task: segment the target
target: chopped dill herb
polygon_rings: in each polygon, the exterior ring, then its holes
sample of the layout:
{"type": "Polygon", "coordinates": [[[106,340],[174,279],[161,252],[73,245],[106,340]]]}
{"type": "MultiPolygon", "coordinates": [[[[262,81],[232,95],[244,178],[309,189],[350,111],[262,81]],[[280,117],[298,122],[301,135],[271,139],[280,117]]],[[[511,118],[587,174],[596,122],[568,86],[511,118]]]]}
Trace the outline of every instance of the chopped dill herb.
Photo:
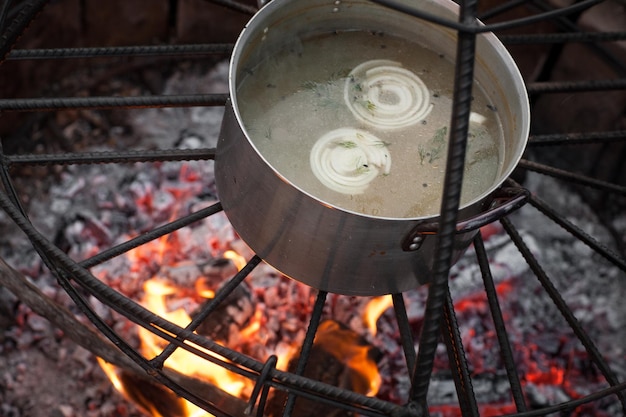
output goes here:
{"type": "Polygon", "coordinates": [[[344,68],[344,69],[336,71],[332,73],[331,74],[328,81],[330,83],[337,80],[344,79],[350,75],[351,69],[347,68],[344,68]]]}
{"type": "Polygon", "coordinates": [[[313,90],[317,89],[318,85],[318,83],[317,82],[308,80],[308,81],[303,82],[302,85],[301,85],[303,89],[309,90],[313,90]]]}
{"type": "Polygon", "coordinates": [[[425,148],[422,144],[419,144],[418,147],[418,152],[420,159],[420,165],[423,165],[425,158],[426,160],[427,152],[425,148]]]}
{"type": "Polygon", "coordinates": [[[357,146],[358,145],[354,142],[350,141],[345,141],[343,142],[338,142],[337,145],[348,149],[356,148],[357,146]]]}
{"type": "Polygon", "coordinates": [[[433,148],[431,150],[430,154],[429,163],[433,162],[441,157],[441,153],[445,147],[446,143],[447,132],[448,130],[446,126],[444,126],[436,131],[432,141],[433,148]]]}
{"type": "Polygon", "coordinates": [[[418,144],[418,152],[420,159],[420,164],[423,165],[425,160],[428,160],[428,163],[432,163],[441,157],[446,144],[447,132],[448,130],[446,126],[444,126],[436,131],[432,139],[426,145],[418,144]]]}

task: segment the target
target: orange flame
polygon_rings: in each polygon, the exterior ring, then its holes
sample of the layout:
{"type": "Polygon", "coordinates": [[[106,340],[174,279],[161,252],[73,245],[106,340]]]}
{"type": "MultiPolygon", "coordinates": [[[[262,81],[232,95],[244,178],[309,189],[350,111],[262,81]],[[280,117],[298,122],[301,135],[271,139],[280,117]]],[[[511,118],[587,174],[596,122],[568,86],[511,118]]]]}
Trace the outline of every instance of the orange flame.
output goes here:
{"type": "Polygon", "coordinates": [[[240,271],[244,268],[247,263],[245,258],[236,252],[232,250],[226,250],[223,254],[222,256],[223,258],[231,260],[236,267],[238,271],[240,271]]]}
{"type": "MultiPolygon", "coordinates": [[[[375,395],[380,387],[381,379],[375,362],[371,357],[372,347],[362,342],[354,331],[348,336],[347,329],[322,324],[315,341],[334,346],[329,351],[353,371],[352,382],[355,390],[367,395],[375,395]]],[[[209,382],[235,397],[244,398],[250,393],[253,387],[253,381],[228,371],[221,366],[205,360],[179,347],[166,360],[164,366],[185,375],[209,382]]],[[[153,313],[183,328],[191,322],[191,318],[184,308],[169,309],[168,300],[181,292],[178,287],[163,278],[157,276],[144,282],[144,294],[140,302],[153,313]]],[[[129,252],[128,256],[133,271],[141,270],[145,265],[169,263],[170,257],[175,258],[179,251],[177,238],[164,237],[129,252]]],[[[138,333],[141,354],[147,358],[158,356],[168,343],[147,329],[139,328],[138,333]]],[[[254,343],[264,343],[263,339],[268,337],[262,331],[265,318],[262,310],[257,310],[247,326],[241,330],[238,339],[254,343]]],[[[369,304],[363,319],[373,335],[376,333],[376,321],[392,303],[391,296],[374,298],[369,304]]],[[[286,370],[291,359],[300,349],[296,342],[290,343],[280,342],[274,352],[278,359],[276,367],[281,370],[286,370]]],[[[124,394],[128,387],[124,386],[125,382],[117,376],[115,368],[101,361],[101,365],[117,390],[124,394]]],[[[239,272],[246,266],[246,259],[233,250],[226,250],[221,257],[231,260],[239,272]]],[[[207,417],[211,415],[194,405],[183,400],[186,417],[207,417]]],[[[198,280],[195,285],[196,294],[206,298],[213,298],[215,294],[213,289],[207,287],[203,280],[198,280]]],[[[185,342],[195,348],[224,361],[228,360],[189,342],[185,342]]],[[[153,417],[160,417],[159,411],[148,410],[153,417]]]]}
{"type": "Polygon", "coordinates": [[[393,306],[393,300],[391,295],[386,295],[384,296],[376,297],[369,301],[365,309],[364,315],[363,319],[365,323],[371,334],[375,336],[377,332],[377,322],[381,315],[389,308],[393,306]]]}
{"type": "Polygon", "coordinates": [[[381,384],[381,377],[376,363],[371,356],[372,351],[372,347],[363,343],[358,334],[334,321],[328,320],[320,324],[315,340],[315,344],[321,346],[329,353],[342,362],[353,371],[351,378],[352,389],[363,394],[373,396],[378,392],[381,384]]]}
{"type": "MultiPolygon", "coordinates": [[[[186,375],[209,381],[234,396],[242,396],[245,390],[251,387],[250,381],[229,372],[219,365],[207,361],[183,349],[177,349],[165,362],[166,366],[186,375]]],[[[145,295],[143,304],[154,313],[184,328],[192,319],[184,309],[180,308],[169,312],[165,303],[166,297],[176,292],[176,288],[156,278],[147,281],[144,285],[145,295]]],[[[148,357],[158,355],[166,345],[165,341],[148,330],[140,327],[139,334],[141,342],[141,352],[148,357]]],[[[208,354],[218,357],[218,356],[198,346],[194,347],[208,354]]]]}

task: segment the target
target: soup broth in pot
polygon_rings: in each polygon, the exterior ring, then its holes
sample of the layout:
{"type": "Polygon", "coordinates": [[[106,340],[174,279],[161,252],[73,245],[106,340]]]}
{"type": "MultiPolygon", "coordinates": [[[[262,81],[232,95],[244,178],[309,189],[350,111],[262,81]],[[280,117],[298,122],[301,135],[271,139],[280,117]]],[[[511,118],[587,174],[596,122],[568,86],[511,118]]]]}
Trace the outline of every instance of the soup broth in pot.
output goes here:
{"type": "MultiPolygon", "coordinates": [[[[265,57],[255,67],[242,71],[237,88],[239,110],[246,131],[257,150],[278,173],[301,190],[333,206],[362,215],[386,218],[416,218],[436,215],[439,210],[445,171],[452,103],[454,65],[446,56],[415,43],[386,34],[360,31],[343,31],[289,42],[283,50],[265,57]]],[[[466,204],[482,197],[499,175],[503,159],[503,134],[497,110],[489,101],[479,85],[475,84],[461,203],[466,204]]]]}

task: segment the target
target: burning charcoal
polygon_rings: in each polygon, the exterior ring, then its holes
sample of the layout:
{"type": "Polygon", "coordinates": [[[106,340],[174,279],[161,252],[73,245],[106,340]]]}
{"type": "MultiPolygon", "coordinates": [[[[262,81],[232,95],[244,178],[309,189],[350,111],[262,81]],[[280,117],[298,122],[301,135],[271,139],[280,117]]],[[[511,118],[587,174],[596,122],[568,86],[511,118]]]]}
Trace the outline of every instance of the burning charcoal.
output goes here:
{"type": "Polygon", "coordinates": [[[527,396],[529,405],[532,407],[537,408],[545,407],[554,404],[568,401],[572,399],[563,391],[562,387],[554,385],[538,385],[530,383],[525,386],[525,392],[527,396]]]}
{"type": "Polygon", "coordinates": [[[201,274],[200,267],[195,261],[182,261],[170,266],[167,265],[161,268],[160,275],[168,279],[180,287],[192,288],[195,282],[201,274]]]}
{"type": "Polygon", "coordinates": [[[199,293],[206,291],[206,290],[215,291],[219,286],[237,273],[237,269],[231,260],[222,258],[213,260],[204,263],[198,264],[201,273],[195,284],[196,288],[199,293]]]}
{"type": "MultiPolygon", "coordinates": [[[[380,352],[374,347],[370,345],[359,335],[340,323],[332,320],[327,320],[320,324],[304,373],[306,377],[345,389],[368,395],[374,395],[380,383],[380,377],[377,367],[380,352]]],[[[302,398],[298,398],[295,403],[295,407],[292,414],[301,417],[325,416],[340,417],[353,415],[347,411],[336,409],[323,403],[302,398]]],[[[285,392],[280,391],[273,397],[268,406],[268,415],[273,416],[282,416],[282,408],[287,396],[285,392]]],[[[288,372],[294,372],[299,358],[296,357],[290,361],[288,372]]]]}
{"type": "MultiPolygon", "coordinates": [[[[251,292],[245,284],[240,284],[235,289],[202,323],[196,331],[200,334],[207,335],[213,339],[228,342],[232,337],[236,337],[237,331],[242,329],[252,317],[254,313],[254,300],[251,292]]],[[[209,300],[200,307],[196,312],[192,313],[192,317],[196,316],[212,302],[209,300]]]]}

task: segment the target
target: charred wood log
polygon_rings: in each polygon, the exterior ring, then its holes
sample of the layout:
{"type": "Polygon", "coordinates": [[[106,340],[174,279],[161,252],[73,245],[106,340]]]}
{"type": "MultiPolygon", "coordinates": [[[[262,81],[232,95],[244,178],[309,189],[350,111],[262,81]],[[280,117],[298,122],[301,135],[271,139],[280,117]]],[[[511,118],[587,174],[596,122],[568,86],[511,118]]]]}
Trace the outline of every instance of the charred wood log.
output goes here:
{"type": "MultiPolygon", "coordinates": [[[[230,338],[236,336],[246,325],[253,316],[255,309],[253,295],[249,288],[243,283],[236,287],[234,291],[221,303],[217,307],[196,330],[199,334],[208,336],[213,339],[223,341],[228,344],[230,338]]],[[[196,312],[192,313],[192,317],[195,317],[211,300],[199,307],[196,312]]]]}
{"type": "MultiPolygon", "coordinates": [[[[332,320],[328,320],[321,323],[308,359],[303,376],[329,384],[344,389],[354,391],[365,395],[369,394],[373,384],[378,376],[376,363],[380,358],[380,351],[371,345],[358,334],[340,323],[332,320]]],[[[314,401],[304,398],[297,398],[292,415],[303,417],[315,417],[319,416],[338,417],[347,417],[354,415],[349,412],[318,401],[314,401]]],[[[281,391],[276,393],[268,405],[268,414],[275,417],[282,416],[283,408],[287,398],[287,393],[281,391]]],[[[295,372],[299,358],[295,357],[290,362],[288,372],[295,372]]]]}

